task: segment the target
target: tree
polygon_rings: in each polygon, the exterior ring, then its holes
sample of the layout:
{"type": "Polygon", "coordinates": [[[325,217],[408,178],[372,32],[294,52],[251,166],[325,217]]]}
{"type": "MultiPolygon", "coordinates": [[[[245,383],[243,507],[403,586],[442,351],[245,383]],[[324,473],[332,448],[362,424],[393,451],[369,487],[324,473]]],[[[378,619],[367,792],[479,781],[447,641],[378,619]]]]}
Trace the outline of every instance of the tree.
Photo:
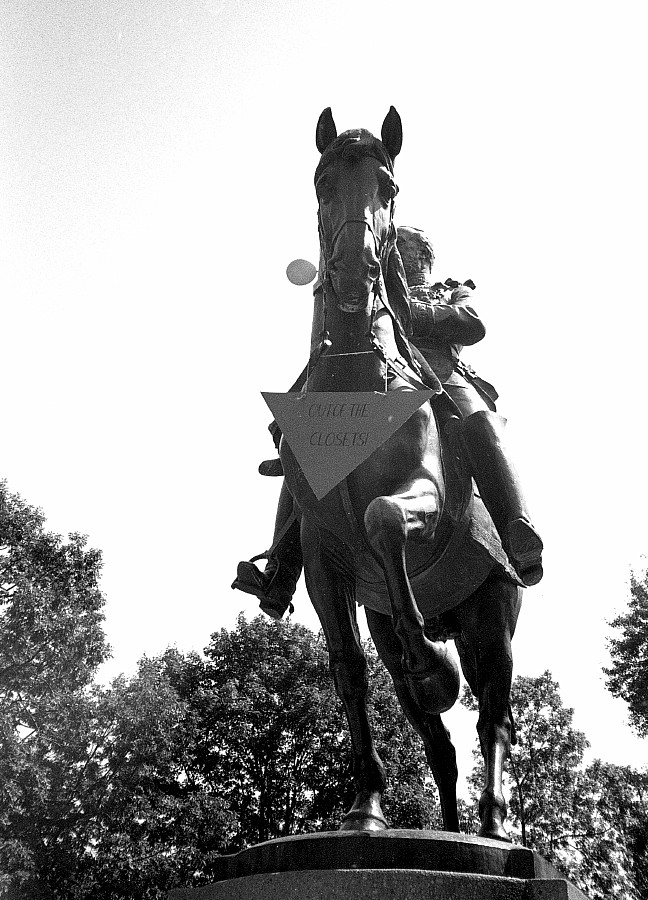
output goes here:
{"type": "MultiPolygon", "coordinates": [[[[585,749],[588,745],[584,735],[572,727],[573,710],[563,707],[556,683],[552,679],[549,671],[537,678],[518,676],[512,685],[511,698],[516,740],[506,767],[510,792],[509,817],[511,826],[519,832],[520,842],[525,846],[531,846],[551,859],[558,860],[568,838],[574,790],[574,774],[582,762],[585,749]]],[[[481,754],[474,752],[478,767],[471,777],[475,794],[482,782],[480,770],[481,754]]],[[[474,698],[466,688],[463,699],[463,704],[476,710],[474,698]]]]}
{"type": "Polygon", "coordinates": [[[560,861],[563,851],[569,844],[571,815],[575,800],[575,773],[582,762],[588,743],[583,733],[572,728],[573,709],[563,707],[557,684],[552,680],[550,672],[546,671],[539,678],[517,677],[511,699],[514,715],[517,743],[511,754],[509,773],[511,780],[511,814],[519,823],[523,843],[534,847],[549,858],[560,861]]]}
{"type": "MultiPolygon", "coordinates": [[[[274,837],[336,826],[350,803],[350,760],[346,723],[330,677],[322,639],[301,626],[240,618],[235,631],[214,634],[205,657],[168,650],[158,658],[141,660],[135,678],[118,677],[109,689],[91,688],[60,695],[58,708],[51,713],[56,727],[42,734],[37,757],[41,791],[23,789],[23,814],[11,820],[21,848],[29,849],[30,867],[13,881],[21,887],[20,897],[85,900],[98,895],[110,899],[153,900],[179,884],[200,885],[210,880],[217,855],[274,837]]],[[[386,672],[371,651],[374,729],[393,784],[384,807],[394,826],[421,827],[437,821],[439,811],[431,793],[423,751],[398,708],[386,672]]]]}
{"type": "Polygon", "coordinates": [[[36,857],[47,841],[57,841],[66,796],[59,772],[60,759],[71,753],[69,764],[78,771],[78,760],[73,760],[76,745],[70,735],[79,733],[79,711],[85,701],[82,696],[97,667],[109,654],[102,628],[104,600],[97,585],[102,561],[99,551],[87,549],[85,537],[72,533],[66,542],[58,535],[45,531],[43,513],[7,491],[5,482],[0,482],[0,870],[6,883],[10,880],[15,885],[28,880],[37,867],[36,857]]]}
{"type": "Polygon", "coordinates": [[[570,868],[579,886],[595,900],[604,900],[615,897],[625,900],[648,900],[648,860],[646,852],[646,840],[648,836],[648,771],[640,772],[626,766],[616,766],[595,759],[577,778],[578,804],[574,811],[574,827],[573,846],[576,854],[570,868]]]}
{"type": "Polygon", "coordinates": [[[68,690],[84,686],[90,682],[97,668],[110,654],[102,628],[104,599],[98,585],[101,563],[100,551],[86,549],[86,537],[71,533],[66,544],[59,535],[45,531],[43,512],[26,504],[19,496],[8,494],[5,482],[0,482],[0,604],[2,608],[0,659],[1,695],[4,703],[34,701],[63,687],[68,690]]]}
{"type": "Polygon", "coordinates": [[[617,629],[619,637],[611,638],[608,643],[612,662],[611,668],[604,668],[608,688],[613,695],[626,701],[629,709],[630,723],[640,736],[648,737],[648,571],[640,578],[633,573],[631,577],[628,612],[617,617],[610,624],[612,628],[617,629]]]}
{"type": "MultiPolygon", "coordinates": [[[[547,671],[535,678],[518,676],[512,685],[511,702],[517,740],[506,767],[508,784],[510,825],[514,835],[522,844],[533,848],[551,861],[594,900],[645,900],[646,894],[642,892],[645,879],[641,853],[648,824],[646,789],[648,774],[596,761],[585,767],[582,760],[588,744],[584,734],[572,727],[573,710],[563,706],[558,685],[547,671]]],[[[481,756],[475,751],[477,766],[472,778],[472,790],[475,801],[481,784],[481,756]]],[[[473,698],[466,694],[462,702],[474,708],[473,698]]]]}
{"type": "MultiPolygon", "coordinates": [[[[78,797],[84,811],[78,832],[82,839],[72,847],[65,869],[41,874],[55,897],[85,900],[95,897],[136,900],[165,897],[170,888],[189,883],[198,885],[208,880],[211,859],[221,851],[232,828],[231,818],[222,801],[196,778],[195,720],[169,681],[165,658],[142,659],[135,678],[120,677],[98,695],[90,756],[96,761],[97,777],[78,797]]],[[[167,655],[181,658],[174,650],[167,655]]]]}
{"type": "Polygon", "coordinates": [[[0,494],[0,889],[10,889],[15,897],[80,899],[93,896],[138,898],[163,897],[167,888],[194,877],[198,883],[209,854],[219,850],[230,819],[220,799],[188,782],[183,767],[192,745],[193,721],[171,685],[163,662],[143,660],[134,679],[118,678],[108,691],[91,683],[98,666],[110,654],[102,628],[104,599],[99,589],[101,554],[86,548],[85,537],[71,533],[67,542],[46,530],[43,513],[9,492],[2,482],[0,494]]]}
{"type": "MultiPolygon", "coordinates": [[[[238,832],[232,836],[230,851],[253,843],[298,832],[335,828],[352,801],[349,750],[346,722],[333,688],[323,638],[296,624],[271,622],[258,617],[249,624],[240,616],[235,630],[213,634],[204,662],[196,659],[171,675],[173,684],[197,717],[198,760],[203,779],[224,799],[238,822],[238,832]]],[[[372,651],[366,647],[371,668],[372,715],[378,746],[389,772],[392,789],[385,802],[385,812],[396,826],[416,826],[433,820],[437,807],[429,792],[427,767],[420,744],[404,719],[391,688],[388,675],[372,651]]]]}
{"type": "MultiPolygon", "coordinates": [[[[102,698],[104,739],[98,754],[102,776],[86,802],[89,814],[85,828],[86,851],[77,848],[78,863],[74,877],[55,884],[70,900],[85,900],[97,894],[111,898],[162,898],[171,887],[181,884],[199,885],[209,881],[217,855],[272,838],[299,832],[335,828],[350,802],[350,765],[346,724],[331,682],[323,639],[301,626],[259,618],[248,624],[241,616],[235,629],[214,634],[204,657],[169,649],[158,658],[142,660],[135,679],[118,679],[102,698]]],[[[422,826],[434,821],[439,810],[430,793],[424,756],[395,702],[385,671],[371,652],[374,710],[380,750],[396,783],[384,806],[395,827],[422,826]]]]}

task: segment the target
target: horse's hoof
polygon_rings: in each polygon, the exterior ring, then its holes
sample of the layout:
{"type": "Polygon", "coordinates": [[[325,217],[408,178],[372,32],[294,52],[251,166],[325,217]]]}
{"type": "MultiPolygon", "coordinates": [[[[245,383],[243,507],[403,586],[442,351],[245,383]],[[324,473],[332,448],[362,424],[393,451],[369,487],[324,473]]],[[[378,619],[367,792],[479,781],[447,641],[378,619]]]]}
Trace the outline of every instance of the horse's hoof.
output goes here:
{"type": "Polygon", "coordinates": [[[486,789],[482,794],[479,805],[479,812],[481,825],[479,836],[509,843],[513,842],[503,825],[506,819],[507,813],[506,803],[502,795],[494,794],[490,789],[486,789]]]}
{"type": "Polygon", "coordinates": [[[425,712],[432,715],[438,715],[447,711],[453,707],[459,695],[460,685],[459,671],[455,661],[447,652],[447,648],[444,646],[445,655],[439,657],[437,665],[430,672],[418,673],[406,672],[405,677],[410,693],[420,708],[425,712]]]}
{"type": "Polygon", "coordinates": [[[388,824],[383,815],[380,802],[380,794],[375,792],[367,793],[363,791],[357,797],[352,807],[345,816],[339,830],[344,831],[381,831],[388,829],[388,824]]]}
{"type": "Polygon", "coordinates": [[[373,831],[382,831],[387,829],[388,825],[386,821],[382,816],[364,815],[359,812],[357,813],[350,812],[344,818],[339,830],[342,831],[360,831],[364,832],[373,831]]]}
{"type": "Polygon", "coordinates": [[[501,824],[494,824],[488,827],[482,825],[479,831],[478,836],[512,844],[512,839],[501,824]]]}

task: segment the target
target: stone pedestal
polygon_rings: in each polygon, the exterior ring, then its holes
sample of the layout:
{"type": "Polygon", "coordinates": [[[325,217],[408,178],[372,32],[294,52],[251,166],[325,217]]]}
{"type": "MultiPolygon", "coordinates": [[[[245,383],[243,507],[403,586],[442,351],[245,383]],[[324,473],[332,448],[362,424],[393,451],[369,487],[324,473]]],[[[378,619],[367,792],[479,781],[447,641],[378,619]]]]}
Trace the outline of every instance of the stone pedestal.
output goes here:
{"type": "Polygon", "coordinates": [[[222,857],[214,883],[200,888],[177,889],[169,893],[169,900],[393,900],[573,900],[587,900],[586,895],[572,885],[552,866],[535,852],[519,846],[467,835],[407,830],[388,830],[380,833],[334,832],[293,836],[260,844],[232,856],[222,857]]]}

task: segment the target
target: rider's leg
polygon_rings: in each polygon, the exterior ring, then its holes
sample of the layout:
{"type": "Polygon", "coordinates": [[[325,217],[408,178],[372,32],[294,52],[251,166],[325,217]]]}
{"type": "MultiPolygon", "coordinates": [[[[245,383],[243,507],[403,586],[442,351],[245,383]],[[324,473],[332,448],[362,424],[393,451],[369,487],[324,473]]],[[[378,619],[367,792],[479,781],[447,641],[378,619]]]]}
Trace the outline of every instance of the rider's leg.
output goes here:
{"type": "Polygon", "coordinates": [[[276,517],[273,544],[268,552],[239,563],[237,569],[237,577],[231,586],[260,598],[260,608],[273,618],[280,619],[289,607],[293,612],[291,600],[302,569],[302,557],[299,522],[294,514],[292,498],[284,483],[281,489],[276,517]],[[263,558],[268,560],[263,573],[254,565],[255,561],[263,558]]]}
{"type": "Polygon", "coordinates": [[[542,577],[542,540],[531,524],[518,473],[508,455],[504,442],[504,428],[506,420],[496,413],[489,410],[476,412],[462,423],[462,436],[472,474],[476,482],[482,499],[491,516],[500,536],[504,548],[513,566],[524,584],[530,586],[538,583],[542,577]]]}
{"type": "Polygon", "coordinates": [[[443,385],[462,413],[462,439],[471,473],[477,484],[480,495],[495,525],[511,563],[525,585],[530,586],[538,583],[542,577],[542,540],[532,525],[517,470],[509,456],[504,440],[505,419],[488,406],[475,389],[455,372],[451,381],[443,385]]]}

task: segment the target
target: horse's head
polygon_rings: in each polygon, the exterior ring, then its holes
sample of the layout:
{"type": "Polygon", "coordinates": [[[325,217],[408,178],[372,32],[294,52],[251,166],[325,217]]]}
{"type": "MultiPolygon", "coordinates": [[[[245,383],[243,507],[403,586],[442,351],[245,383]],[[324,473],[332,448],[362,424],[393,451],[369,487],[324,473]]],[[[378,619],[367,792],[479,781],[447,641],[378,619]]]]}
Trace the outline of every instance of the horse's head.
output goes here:
{"type": "Polygon", "coordinates": [[[321,253],[320,272],[327,293],[332,292],[339,309],[346,312],[360,312],[367,309],[376,285],[382,278],[381,270],[396,239],[396,232],[393,220],[394,199],[398,190],[393,176],[394,160],[401,148],[402,138],[401,118],[392,106],[383,123],[380,141],[364,129],[349,130],[339,136],[329,107],[319,117],[316,133],[316,145],[322,155],[314,177],[318,200],[321,253]]]}

